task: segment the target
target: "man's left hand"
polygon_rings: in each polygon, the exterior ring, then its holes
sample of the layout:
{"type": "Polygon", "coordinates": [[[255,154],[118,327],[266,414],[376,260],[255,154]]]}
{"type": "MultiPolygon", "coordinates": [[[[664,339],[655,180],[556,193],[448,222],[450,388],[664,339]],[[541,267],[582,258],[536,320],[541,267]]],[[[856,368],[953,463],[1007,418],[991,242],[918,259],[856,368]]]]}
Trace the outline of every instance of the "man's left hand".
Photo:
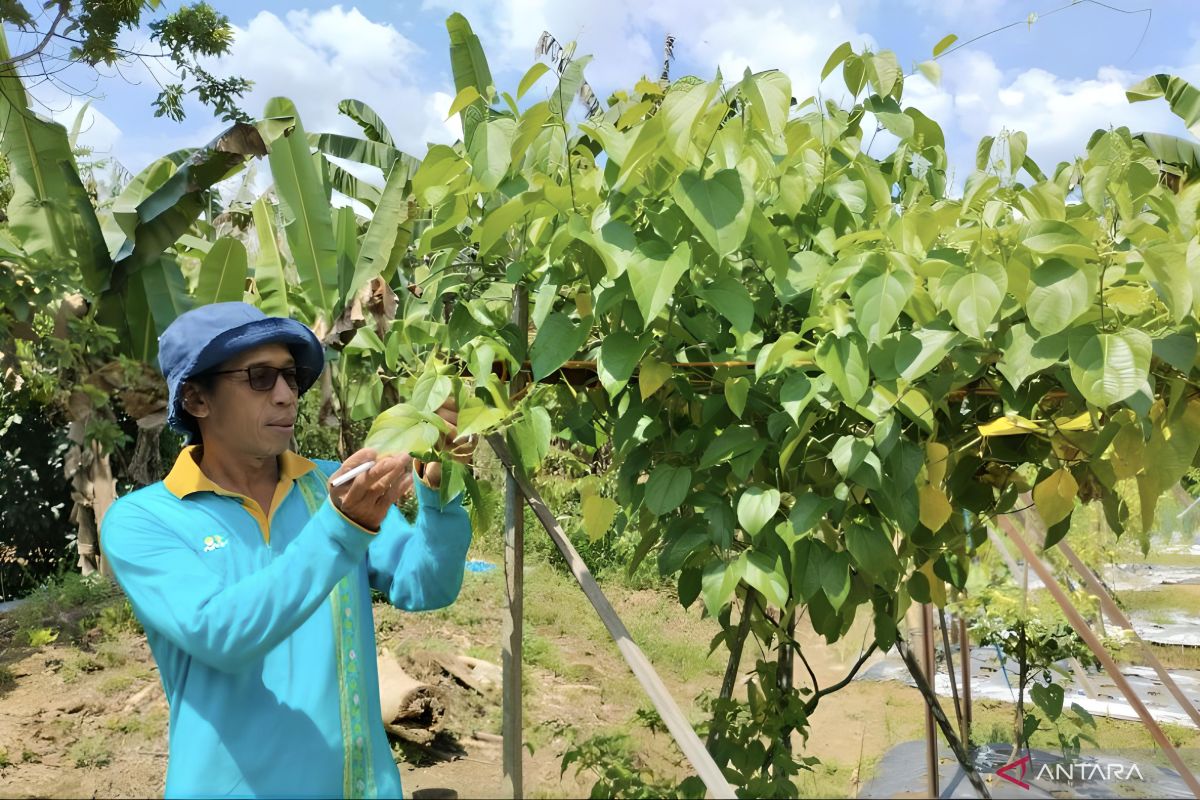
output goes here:
{"type": "MultiPolygon", "coordinates": [[[[460,439],[457,435],[457,424],[458,412],[456,402],[450,397],[436,412],[449,425],[449,431],[442,435],[437,448],[443,452],[448,452],[454,460],[467,464],[471,463],[475,447],[475,436],[460,439]]],[[[424,465],[423,473],[418,466],[418,476],[431,488],[439,488],[442,475],[441,462],[433,462],[424,465]]]]}

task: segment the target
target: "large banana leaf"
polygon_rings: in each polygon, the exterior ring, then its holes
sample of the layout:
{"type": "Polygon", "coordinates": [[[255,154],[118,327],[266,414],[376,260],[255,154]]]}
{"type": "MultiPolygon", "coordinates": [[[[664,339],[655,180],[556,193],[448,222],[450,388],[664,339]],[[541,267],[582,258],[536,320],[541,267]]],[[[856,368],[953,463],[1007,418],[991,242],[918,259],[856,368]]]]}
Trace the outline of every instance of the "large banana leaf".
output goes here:
{"type": "Polygon", "coordinates": [[[261,197],[253,204],[252,211],[258,243],[258,249],[254,266],[254,281],[260,299],[259,306],[268,315],[286,317],[290,315],[285,267],[279,248],[275,222],[275,209],[265,197],[261,197]]]}
{"type": "Polygon", "coordinates": [[[1165,134],[1150,132],[1134,134],[1134,138],[1144,142],[1156,160],[1183,170],[1185,177],[1190,179],[1200,173],[1200,143],[1165,134]]]}
{"type": "Polygon", "coordinates": [[[157,358],[157,338],[174,319],[192,306],[182,271],[173,256],[162,254],[152,264],[148,264],[128,277],[124,292],[107,294],[97,314],[101,322],[117,329],[122,335],[122,345],[126,353],[136,359],[151,363],[157,358]]]}
{"type": "Polygon", "coordinates": [[[370,141],[379,143],[391,147],[395,147],[394,141],[382,120],[374,110],[364,102],[353,99],[345,99],[339,103],[338,110],[356,122],[370,141]]]}
{"type": "Polygon", "coordinates": [[[334,164],[327,164],[325,168],[329,177],[332,188],[345,196],[361,202],[372,210],[377,206],[380,198],[380,189],[364,180],[355,176],[348,171],[334,164]]]}
{"type": "Polygon", "coordinates": [[[1200,137],[1200,90],[1182,78],[1177,76],[1166,74],[1155,74],[1126,91],[1127,99],[1131,102],[1136,102],[1162,98],[1167,101],[1172,112],[1181,118],[1188,129],[1194,136],[1200,137]]]}
{"type": "Polygon", "coordinates": [[[137,205],[134,232],[121,246],[114,258],[115,263],[111,283],[114,290],[120,291],[130,274],[155,261],[187,231],[209,205],[209,191],[213,185],[242,169],[248,157],[266,155],[266,146],[257,129],[252,125],[236,123],[205,146],[197,150],[155,190],[137,205]]]}
{"type": "Polygon", "coordinates": [[[351,206],[341,206],[334,211],[335,235],[338,258],[339,293],[343,299],[340,304],[343,308],[350,303],[352,297],[347,291],[359,253],[357,214],[351,206]]]}
{"type": "Polygon", "coordinates": [[[487,108],[483,98],[491,96],[493,89],[493,79],[480,41],[463,15],[456,12],[447,17],[447,28],[449,35],[451,64],[457,93],[471,86],[478,92],[479,97],[464,107],[460,112],[465,144],[470,147],[476,127],[485,119],[487,108]]]}
{"type": "Polygon", "coordinates": [[[220,302],[239,301],[243,299],[248,268],[248,260],[246,248],[240,240],[230,237],[222,237],[213,244],[202,262],[195,297],[196,302],[201,305],[220,302]]]}
{"type": "Polygon", "coordinates": [[[389,176],[371,222],[363,239],[345,297],[345,302],[349,302],[370,279],[376,276],[391,277],[387,274],[393,261],[392,256],[398,245],[405,246],[411,238],[411,226],[403,226],[409,219],[409,198],[411,181],[411,173],[398,163],[389,176]]]}
{"type": "Polygon", "coordinates": [[[332,321],[338,310],[337,255],[331,208],[324,183],[310,152],[309,143],[293,103],[285,98],[274,98],[267,104],[267,116],[295,116],[295,127],[290,135],[276,141],[269,158],[277,192],[285,211],[285,233],[301,282],[300,293],[307,296],[319,316],[332,321]]]}
{"type": "Polygon", "coordinates": [[[177,151],[173,155],[187,153],[179,160],[169,157],[163,157],[156,160],[134,176],[112,203],[111,210],[114,218],[128,238],[134,236],[138,220],[138,206],[169,179],[194,151],[194,149],[177,151]]]}
{"type": "MultiPolygon", "coordinates": [[[[0,70],[0,151],[9,163],[13,193],[7,209],[11,236],[28,256],[62,262],[77,261],[84,285],[93,294],[102,291],[106,284],[109,268],[93,210],[77,175],[66,129],[61,125],[37,117],[28,107],[28,101],[21,79],[10,69],[0,70]]],[[[0,64],[11,58],[6,39],[0,31],[0,64]]]]}
{"type": "Polygon", "coordinates": [[[410,158],[401,151],[392,146],[382,143],[334,133],[309,134],[309,143],[327,155],[377,167],[386,175],[399,157],[410,158]]]}

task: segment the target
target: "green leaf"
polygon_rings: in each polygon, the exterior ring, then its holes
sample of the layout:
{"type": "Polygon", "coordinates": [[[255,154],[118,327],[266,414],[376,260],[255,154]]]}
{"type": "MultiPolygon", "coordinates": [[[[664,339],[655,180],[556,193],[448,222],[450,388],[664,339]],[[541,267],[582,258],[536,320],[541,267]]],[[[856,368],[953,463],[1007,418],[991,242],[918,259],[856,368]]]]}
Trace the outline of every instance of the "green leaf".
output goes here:
{"type": "Polygon", "coordinates": [[[729,407],[739,419],[743,416],[750,388],[750,381],[745,377],[737,377],[726,380],[724,384],[724,392],[726,401],[729,407]]]}
{"type": "Polygon", "coordinates": [[[480,96],[460,112],[465,144],[470,148],[476,127],[483,121],[487,107],[483,98],[491,96],[494,89],[493,79],[479,38],[474,33],[469,22],[461,13],[455,12],[448,17],[446,22],[450,45],[450,60],[457,94],[469,87],[474,87],[480,96]]]}
{"type": "Polygon", "coordinates": [[[516,96],[519,101],[527,91],[545,74],[549,71],[548,65],[542,62],[535,62],[526,72],[519,82],[516,96]]]}
{"type": "Polygon", "coordinates": [[[490,432],[504,420],[505,416],[503,410],[485,405],[481,404],[463,408],[458,415],[457,428],[458,436],[463,437],[490,432]]]}
{"type": "Polygon", "coordinates": [[[1002,268],[988,269],[993,264],[987,261],[971,272],[958,266],[947,269],[942,278],[942,283],[947,289],[945,304],[957,329],[971,337],[982,341],[1000,308],[1004,295],[1004,285],[998,277],[1003,275],[1002,268]]]}
{"type": "Polygon", "coordinates": [[[672,190],[673,198],[708,244],[722,257],[727,256],[739,248],[745,240],[748,231],[754,198],[752,189],[736,169],[721,170],[706,178],[694,170],[688,170],[680,175],[672,190]]]}
{"type": "Polygon", "coordinates": [[[1020,387],[1030,376],[1060,363],[1067,350],[1068,336],[1064,333],[1046,337],[1041,336],[1027,323],[1022,322],[1012,327],[1000,347],[1001,358],[996,368],[1014,388],[1020,387]]]}
{"type": "Polygon", "coordinates": [[[879,96],[886,96],[892,93],[897,84],[901,82],[903,75],[894,52],[887,50],[865,57],[868,79],[879,96]]]}
{"type": "Polygon", "coordinates": [[[670,379],[672,372],[670,365],[664,363],[648,357],[639,366],[639,390],[643,401],[653,395],[670,379]]]}
{"type": "Polygon", "coordinates": [[[688,270],[691,264],[691,250],[686,242],[674,247],[658,239],[639,243],[636,250],[627,267],[627,272],[634,296],[644,321],[644,327],[649,327],[670,300],[680,279],[688,270]]]}
{"type": "Polygon", "coordinates": [[[550,96],[548,105],[551,114],[563,119],[585,83],[584,69],[591,60],[592,56],[583,56],[571,60],[561,74],[558,85],[550,96]]]}
{"type": "Polygon", "coordinates": [[[1065,693],[1062,686],[1052,683],[1048,684],[1034,683],[1030,689],[1031,699],[1047,716],[1053,722],[1059,718],[1062,711],[1065,693]]]}
{"type": "Polygon", "coordinates": [[[415,383],[409,403],[419,410],[430,413],[435,413],[449,397],[453,389],[453,385],[450,377],[430,370],[422,374],[415,383]]]}
{"type": "Polygon", "coordinates": [[[510,118],[497,118],[479,123],[466,153],[472,166],[472,174],[484,191],[491,191],[496,188],[507,173],[511,164],[511,150],[516,131],[516,121],[510,118]]]}
{"type": "Polygon", "coordinates": [[[475,86],[471,85],[463,88],[454,99],[446,115],[447,119],[461,112],[465,107],[478,100],[482,99],[479,91],[475,86]]]}
{"type": "Polygon", "coordinates": [[[937,42],[932,51],[932,55],[936,58],[938,56],[957,41],[958,37],[956,34],[948,34],[937,42]]]}
{"type": "Polygon", "coordinates": [[[375,449],[382,455],[407,453],[417,456],[424,456],[434,449],[446,424],[435,415],[425,412],[407,403],[400,403],[382,412],[375,420],[364,443],[364,447],[375,449]]]}
{"type": "Polygon", "coordinates": [[[380,199],[366,233],[363,238],[343,302],[349,305],[362,287],[376,277],[388,277],[396,249],[407,243],[411,237],[411,229],[402,226],[409,221],[408,172],[398,166],[389,175],[380,199]]]}
{"type": "Polygon", "coordinates": [[[1148,377],[1152,351],[1152,340],[1143,332],[1136,329],[1127,329],[1114,333],[1100,333],[1090,325],[1072,330],[1067,341],[1072,379],[1086,400],[1096,406],[1105,407],[1127,399],[1140,390],[1148,377]]]}
{"type": "Polygon", "coordinates": [[[1025,304],[1030,321],[1040,334],[1047,336],[1055,334],[1065,329],[1092,306],[1093,299],[1086,273],[1071,263],[1060,258],[1050,258],[1032,270],[1030,277],[1032,288],[1025,304]]]}
{"type": "Polygon", "coordinates": [[[709,443],[701,457],[698,469],[707,469],[723,461],[751,450],[758,440],[758,435],[754,429],[747,426],[739,426],[726,429],[709,443]]]}
{"type": "Polygon", "coordinates": [[[855,323],[869,343],[876,344],[893,328],[915,287],[913,275],[898,267],[892,259],[869,261],[852,279],[849,292],[855,311],[855,323]]]}
{"type": "Polygon", "coordinates": [[[942,74],[941,65],[931,59],[918,63],[917,68],[920,73],[925,77],[928,82],[934,86],[940,86],[942,74]]]}
{"type": "Polygon", "coordinates": [[[840,65],[845,61],[847,57],[853,54],[853,50],[851,42],[847,41],[840,44],[830,55],[822,69],[821,76],[822,82],[840,65]]]}
{"type": "Polygon", "coordinates": [[[381,142],[333,133],[309,134],[309,143],[319,151],[331,156],[379,168],[386,175],[390,175],[393,167],[397,162],[402,163],[408,173],[414,172],[419,165],[417,160],[392,146],[381,142]]]}
{"type": "Polygon", "coordinates": [[[1160,98],[1166,99],[1172,111],[1183,120],[1185,125],[1194,136],[1200,137],[1200,90],[1178,76],[1159,73],[1151,76],[1128,90],[1126,94],[1130,103],[1160,98]]]}
{"type": "Polygon", "coordinates": [[[275,98],[267,104],[266,116],[291,116],[295,118],[295,127],[290,135],[276,141],[268,157],[276,190],[282,204],[285,233],[300,280],[299,291],[314,307],[318,316],[331,321],[339,304],[338,287],[338,258],[330,203],[309,151],[309,144],[294,105],[286,98],[275,98]]]}
{"type": "Polygon", "coordinates": [[[263,195],[253,204],[252,213],[258,246],[254,267],[254,282],[260,299],[259,306],[263,312],[271,316],[290,317],[291,308],[288,301],[288,287],[283,260],[280,253],[275,224],[275,207],[269,203],[267,197],[263,195]]]}
{"type": "Polygon", "coordinates": [[[645,487],[645,506],[651,513],[660,516],[670,512],[679,507],[687,497],[691,487],[692,477],[691,470],[686,467],[678,467],[667,464],[660,464],[650,474],[645,487]]]}
{"type": "Polygon", "coordinates": [[[852,524],[846,529],[845,538],[847,548],[857,565],[870,576],[878,580],[899,572],[899,562],[890,539],[876,521],[868,524],[857,522],[852,524]]]}
{"type": "Polygon", "coordinates": [[[580,350],[587,340],[590,330],[590,318],[583,324],[575,324],[562,312],[554,312],[549,315],[537,333],[530,348],[530,356],[534,380],[540,380],[556,370],[580,350]]]}
{"type": "Polygon", "coordinates": [[[780,388],[779,396],[782,408],[791,416],[794,422],[798,424],[801,414],[816,394],[816,385],[802,372],[797,370],[788,375],[780,388]]]}
{"type": "Polygon", "coordinates": [[[394,148],[395,144],[388,130],[377,113],[369,105],[362,101],[353,99],[344,99],[338,103],[338,111],[352,119],[361,129],[369,141],[378,143],[388,147],[394,148]]]}
{"type": "Polygon", "coordinates": [[[711,562],[705,567],[701,580],[701,591],[705,606],[711,616],[716,617],[730,601],[744,573],[746,562],[744,557],[740,556],[730,561],[718,560],[711,562]]]}
{"type": "Polygon", "coordinates": [[[877,454],[873,450],[869,441],[850,435],[844,435],[837,440],[830,452],[830,458],[841,475],[871,489],[877,489],[881,486],[882,467],[877,454]]]}
{"type": "Polygon", "coordinates": [[[600,381],[612,398],[627,384],[646,348],[640,341],[627,331],[619,330],[606,336],[602,341],[597,365],[600,381]]]}
{"type": "Polygon", "coordinates": [[[603,537],[611,527],[617,513],[619,506],[613,499],[597,495],[590,495],[582,500],[581,505],[582,522],[584,530],[592,542],[597,541],[603,537]]]}
{"type": "Polygon", "coordinates": [[[830,333],[821,340],[815,354],[815,360],[818,367],[828,375],[846,403],[857,404],[862,401],[869,389],[870,372],[868,366],[866,344],[860,335],[854,334],[840,337],[830,333]]]}
{"type": "Polygon", "coordinates": [[[753,538],[767,525],[779,510],[781,499],[780,493],[777,489],[754,486],[742,493],[737,505],[737,515],[740,526],[753,538]]]}
{"type": "Polygon", "coordinates": [[[728,275],[722,275],[709,286],[698,293],[710,306],[729,321],[735,331],[745,333],[750,331],[754,320],[754,306],[753,301],[743,283],[728,275]]]}
{"type": "Polygon", "coordinates": [[[785,74],[777,70],[768,70],[753,75],[747,67],[742,83],[742,89],[749,103],[749,111],[752,123],[757,129],[765,131],[773,137],[781,134],[787,121],[790,109],[791,93],[791,81],[785,74]]]}
{"type": "Polygon", "coordinates": [[[1042,220],[1026,224],[1021,242],[1027,249],[1044,256],[1056,255],[1068,258],[1096,260],[1097,256],[1094,244],[1069,223],[1055,220],[1042,220]]]}
{"type": "Polygon", "coordinates": [[[244,296],[248,265],[247,250],[240,240],[229,237],[222,237],[214,243],[202,262],[195,297],[197,304],[201,305],[220,302],[235,301],[241,302],[244,296]]]}
{"type": "Polygon", "coordinates": [[[742,580],[762,594],[769,604],[778,608],[786,608],[789,594],[788,582],[784,573],[781,556],[758,551],[749,551],[745,557],[745,566],[742,580]]]}
{"type": "Polygon", "coordinates": [[[1066,467],[1056,470],[1037,484],[1033,489],[1033,499],[1038,512],[1047,527],[1054,525],[1070,516],[1074,508],[1079,489],[1078,483],[1066,467]]]}
{"type": "Polygon", "coordinates": [[[827,193],[832,197],[840,202],[853,214],[861,214],[866,210],[868,196],[866,186],[862,181],[843,179],[829,184],[826,188],[827,193]]]}

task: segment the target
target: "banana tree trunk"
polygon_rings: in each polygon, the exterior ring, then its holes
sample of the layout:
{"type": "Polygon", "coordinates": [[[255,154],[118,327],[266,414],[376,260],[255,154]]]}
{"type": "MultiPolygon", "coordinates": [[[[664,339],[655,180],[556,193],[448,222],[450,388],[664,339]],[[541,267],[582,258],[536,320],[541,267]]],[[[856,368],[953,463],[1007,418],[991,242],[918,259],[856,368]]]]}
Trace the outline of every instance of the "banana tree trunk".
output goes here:
{"type": "Polygon", "coordinates": [[[72,485],[72,498],[74,502],[70,518],[77,531],[78,566],[84,576],[98,571],[106,577],[111,577],[111,572],[101,556],[99,531],[105,514],[116,498],[116,484],[111,467],[110,459],[95,442],[86,442],[84,435],[86,419],[72,418],[68,435],[72,443],[65,461],[65,472],[72,485]]]}

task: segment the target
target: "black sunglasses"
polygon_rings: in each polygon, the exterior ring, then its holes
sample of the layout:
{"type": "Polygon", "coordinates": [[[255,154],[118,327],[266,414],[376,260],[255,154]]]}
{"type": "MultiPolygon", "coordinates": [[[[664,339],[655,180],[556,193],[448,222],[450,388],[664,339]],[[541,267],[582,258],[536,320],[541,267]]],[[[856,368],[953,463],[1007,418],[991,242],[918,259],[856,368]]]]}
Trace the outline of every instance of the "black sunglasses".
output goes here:
{"type": "Polygon", "coordinates": [[[302,381],[307,385],[311,384],[308,371],[295,366],[285,367],[277,367],[266,365],[255,365],[250,367],[240,369],[209,372],[213,375],[217,375],[247,373],[250,388],[257,391],[269,391],[274,388],[281,374],[287,386],[294,391],[298,391],[302,381]]]}

